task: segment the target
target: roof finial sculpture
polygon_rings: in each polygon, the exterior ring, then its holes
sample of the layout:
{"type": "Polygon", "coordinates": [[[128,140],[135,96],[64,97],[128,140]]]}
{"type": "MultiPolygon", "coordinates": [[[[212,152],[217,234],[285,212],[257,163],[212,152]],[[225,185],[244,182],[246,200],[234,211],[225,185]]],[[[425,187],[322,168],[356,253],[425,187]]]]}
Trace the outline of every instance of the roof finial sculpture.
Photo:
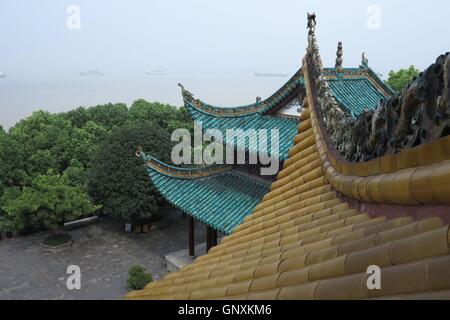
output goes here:
{"type": "Polygon", "coordinates": [[[142,147],[140,146],[138,146],[135,154],[137,157],[141,157],[142,153],[142,147]]]}
{"type": "Polygon", "coordinates": [[[181,88],[183,97],[186,99],[191,100],[193,99],[193,94],[187,90],[185,88],[181,83],[178,83],[178,86],[181,88]]]}
{"type": "Polygon", "coordinates": [[[338,42],[338,46],[336,54],[337,54],[336,62],[335,67],[337,71],[338,72],[342,72],[343,68],[342,66],[343,62],[343,57],[342,59],[343,53],[343,47],[342,42],[338,42]]]}
{"type": "Polygon", "coordinates": [[[316,21],[316,17],[315,13],[309,14],[308,12],[307,16],[308,20],[307,28],[309,29],[309,35],[313,35],[315,32],[316,21]]]}
{"type": "Polygon", "coordinates": [[[361,67],[364,68],[368,68],[369,62],[368,58],[367,57],[365,52],[363,52],[362,55],[361,67]]]}

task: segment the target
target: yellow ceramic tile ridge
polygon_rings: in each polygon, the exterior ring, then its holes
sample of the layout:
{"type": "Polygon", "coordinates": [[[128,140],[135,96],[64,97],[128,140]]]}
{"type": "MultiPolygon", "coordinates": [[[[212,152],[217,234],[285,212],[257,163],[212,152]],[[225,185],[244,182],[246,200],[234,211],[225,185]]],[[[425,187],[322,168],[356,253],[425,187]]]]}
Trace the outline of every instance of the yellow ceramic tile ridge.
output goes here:
{"type": "MultiPolygon", "coordinates": [[[[325,152],[330,164],[322,162],[326,169],[326,177],[334,188],[338,191],[347,196],[364,202],[386,204],[409,205],[425,204],[426,205],[450,205],[450,165],[450,161],[444,161],[416,168],[409,168],[393,172],[367,176],[361,180],[361,177],[350,175],[345,175],[339,172],[336,167],[343,164],[338,160],[334,159],[330,152],[325,152]],[[366,185],[371,182],[372,187],[360,191],[359,185],[366,185]],[[432,187],[430,189],[422,188],[424,184],[432,187]],[[381,197],[377,195],[381,191],[381,197]]],[[[315,108],[310,86],[309,71],[305,62],[304,64],[305,80],[305,84],[307,95],[307,102],[310,106],[310,113],[312,120],[312,125],[318,149],[326,150],[325,145],[320,126],[317,123],[317,116],[315,112],[315,108]]],[[[386,160],[395,161],[405,152],[413,152],[409,150],[406,150],[397,155],[381,157],[375,161],[379,161],[379,168],[387,168],[387,165],[382,165],[386,160]]],[[[441,148],[442,141],[446,139],[450,141],[450,136],[431,143],[428,147],[422,147],[415,150],[421,150],[435,145],[441,148]]],[[[361,166],[361,164],[347,164],[349,166],[361,166]]]]}

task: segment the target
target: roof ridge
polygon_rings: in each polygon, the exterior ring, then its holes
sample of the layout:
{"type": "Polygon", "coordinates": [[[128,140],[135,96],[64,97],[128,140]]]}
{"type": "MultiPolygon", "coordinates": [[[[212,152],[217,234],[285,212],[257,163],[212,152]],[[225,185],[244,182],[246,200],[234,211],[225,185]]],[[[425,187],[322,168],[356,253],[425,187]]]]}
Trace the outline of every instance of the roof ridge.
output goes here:
{"type": "Polygon", "coordinates": [[[257,179],[250,176],[240,171],[236,170],[232,169],[234,170],[231,170],[231,174],[233,174],[238,176],[247,181],[261,185],[265,187],[270,187],[272,183],[273,182],[268,181],[264,181],[261,179],[257,179]]]}
{"type": "Polygon", "coordinates": [[[390,95],[394,95],[395,93],[395,91],[381,79],[378,75],[372,68],[368,67],[364,69],[367,70],[367,74],[368,74],[370,79],[373,79],[379,85],[390,95]]]}
{"type": "MultiPolygon", "coordinates": [[[[356,67],[344,68],[339,73],[345,75],[361,75],[361,78],[363,78],[371,80],[377,85],[384,91],[385,91],[386,95],[392,95],[395,93],[378,75],[371,67],[367,66],[368,67],[356,67]]],[[[323,68],[323,72],[325,76],[333,76],[337,72],[336,68],[323,68]]],[[[348,78],[343,77],[338,80],[347,80],[348,78]]],[[[351,79],[356,79],[355,77],[351,79]]],[[[330,78],[326,80],[331,80],[330,78]]]]}
{"type": "Polygon", "coordinates": [[[183,85],[179,84],[182,90],[183,100],[195,106],[199,110],[205,113],[217,116],[232,117],[236,117],[257,114],[261,114],[269,111],[277,105],[281,101],[280,97],[282,98],[292,91],[304,81],[301,81],[303,77],[301,67],[284,85],[268,98],[263,101],[257,101],[256,103],[234,107],[221,107],[208,104],[199,99],[194,99],[193,94],[185,89],[183,85]]]}
{"type": "Polygon", "coordinates": [[[196,167],[183,167],[171,165],[164,162],[154,157],[147,155],[143,152],[141,147],[139,147],[135,155],[139,157],[145,162],[146,167],[153,170],[165,175],[181,179],[196,179],[213,176],[227,172],[232,170],[232,167],[229,165],[220,164],[200,166],[196,167]]]}
{"type": "MultiPolygon", "coordinates": [[[[188,101],[189,100],[184,100],[184,102],[193,108],[202,113],[206,115],[225,118],[239,118],[262,115],[260,111],[259,111],[251,113],[252,112],[247,113],[237,114],[229,114],[225,113],[217,114],[209,112],[206,110],[200,107],[198,104],[194,103],[194,100],[188,101]]],[[[222,108],[225,109],[227,108],[222,108]]],[[[228,108],[231,109],[233,108],[228,108]]]]}

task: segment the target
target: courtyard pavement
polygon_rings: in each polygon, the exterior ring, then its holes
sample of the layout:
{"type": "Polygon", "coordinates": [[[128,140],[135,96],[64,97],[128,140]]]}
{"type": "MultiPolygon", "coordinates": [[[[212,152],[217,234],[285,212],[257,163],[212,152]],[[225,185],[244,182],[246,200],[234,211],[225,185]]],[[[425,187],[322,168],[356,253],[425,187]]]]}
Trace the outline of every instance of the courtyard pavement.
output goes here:
{"type": "MultiPolygon", "coordinates": [[[[162,209],[162,217],[147,234],[134,234],[124,233],[124,224],[102,219],[98,223],[69,231],[73,238],[72,246],[60,252],[51,252],[39,245],[48,233],[40,233],[25,237],[17,237],[0,241],[0,300],[11,299],[117,299],[122,299],[128,290],[126,282],[129,267],[135,265],[141,265],[151,272],[155,281],[167,273],[164,255],[187,247],[187,218],[168,206],[162,209]],[[66,281],[69,276],[66,272],[68,265],[78,265],[81,270],[81,290],[71,290],[67,289],[66,281]]],[[[200,223],[196,223],[196,243],[205,242],[205,227],[200,223]]]]}

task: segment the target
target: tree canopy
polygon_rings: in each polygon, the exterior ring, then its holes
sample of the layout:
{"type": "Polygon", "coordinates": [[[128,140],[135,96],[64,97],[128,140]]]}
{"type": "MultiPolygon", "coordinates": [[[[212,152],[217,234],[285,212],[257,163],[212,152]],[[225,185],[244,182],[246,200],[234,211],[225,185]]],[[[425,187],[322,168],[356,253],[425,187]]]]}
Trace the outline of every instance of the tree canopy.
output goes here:
{"type": "Polygon", "coordinates": [[[82,107],[64,113],[54,114],[43,111],[34,112],[31,116],[19,122],[7,132],[0,127],[0,231],[20,231],[28,229],[52,229],[66,221],[90,214],[102,207],[102,212],[121,218],[128,219],[133,216],[147,216],[154,213],[160,200],[151,185],[142,163],[134,155],[135,148],[140,145],[156,156],[168,160],[171,130],[178,128],[192,128],[192,123],[185,109],[155,102],[151,103],[144,100],[136,100],[129,109],[125,104],[107,104],[88,108],[82,107]],[[104,187],[110,189],[95,188],[95,182],[90,180],[89,194],[87,186],[88,176],[103,179],[106,183],[104,187]],[[109,193],[119,194],[123,204],[113,200],[109,193]],[[108,172],[109,176],[104,175],[101,170],[108,172]],[[130,182],[125,190],[125,181],[130,182]]]}
{"type": "Polygon", "coordinates": [[[157,212],[162,199],[152,186],[147,173],[141,159],[135,156],[137,146],[141,146],[155,156],[165,161],[169,161],[170,147],[170,132],[156,123],[148,123],[144,122],[113,130],[101,147],[97,155],[92,162],[92,166],[88,172],[88,190],[95,202],[102,205],[102,210],[105,214],[128,221],[137,218],[149,218],[157,212]]]}
{"type": "Polygon", "coordinates": [[[415,66],[411,65],[408,69],[401,69],[397,71],[393,71],[393,70],[389,72],[388,79],[386,82],[392,89],[396,91],[400,91],[406,87],[414,78],[418,76],[420,72],[415,66]]]}
{"type": "Polygon", "coordinates": [[[21,230],[35,230],[56,229],[65,223],[94,213],[99,207],[94,206],[90,201],[82,186],[70,184],[68,175],[64,175],[54,174],[50,171],[47,175],[39,175],[34,178],[30,186],[26,186],[21,191],[17,188],[9,189],[4,194],[2,198],[2,209],[5,213],[1,222],[6,231],[21,230]]]}

